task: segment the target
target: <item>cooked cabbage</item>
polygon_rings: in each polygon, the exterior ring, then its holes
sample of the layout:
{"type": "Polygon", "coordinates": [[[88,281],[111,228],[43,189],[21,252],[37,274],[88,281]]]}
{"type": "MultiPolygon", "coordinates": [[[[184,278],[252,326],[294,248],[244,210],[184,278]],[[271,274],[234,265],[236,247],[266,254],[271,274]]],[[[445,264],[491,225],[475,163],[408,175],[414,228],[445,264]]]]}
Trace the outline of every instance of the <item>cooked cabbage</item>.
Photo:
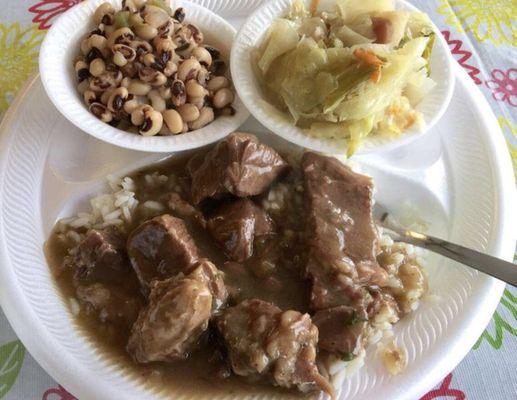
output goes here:
{"type": "Polygon", "coordinates": [[[289,114],[297,125],[303,128],[308,135],[338,141],[351,154],[358,148],[365,137],[371,134],[398,135],[411,126],[422,122],[422,117],[414,108],[435,85],[428,75],[430,57],[435,33],[429,20],[424,14],[394,10],[393,0],[337,0],[335,11],[315,13],[306,9],[303,1],[295,0],[287,17],[276,19],[271,26],[263,43],[253,58],[253,65],[269,102],[279,109],[289,114]]]}

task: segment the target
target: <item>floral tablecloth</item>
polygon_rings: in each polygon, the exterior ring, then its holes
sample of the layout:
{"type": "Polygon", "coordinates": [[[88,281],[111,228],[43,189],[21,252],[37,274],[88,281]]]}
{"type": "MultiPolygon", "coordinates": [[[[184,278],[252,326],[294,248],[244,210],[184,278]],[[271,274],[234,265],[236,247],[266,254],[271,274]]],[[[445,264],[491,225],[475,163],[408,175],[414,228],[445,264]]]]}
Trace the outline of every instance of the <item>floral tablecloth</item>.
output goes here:
{"type": "MultiPolygon", "coordinates": [[[[429,14],[442,32],[456,61],[462,66],[489,101],[505,135],[514,165],[514,170],[517,175],[517,50],[517,0],[412,0],[414,4],[429,14]]],[[[454,371],[443,371],[443,380],[420,400],[442,399],[505,400],[517,399],[517,288],[507,287],[491,322],[468,355],[454,371]]],[[[31,74],[36,71],[39,47],[45,33],[57,16],[82,0],[1,0],[0,6],[0,119],[19,89],[31,74]]],[[[33,359],[16,337],[4,315],[0,310],[0,399],[13,400],[74,400],[74,396],[52,379],[33,359]]]]}

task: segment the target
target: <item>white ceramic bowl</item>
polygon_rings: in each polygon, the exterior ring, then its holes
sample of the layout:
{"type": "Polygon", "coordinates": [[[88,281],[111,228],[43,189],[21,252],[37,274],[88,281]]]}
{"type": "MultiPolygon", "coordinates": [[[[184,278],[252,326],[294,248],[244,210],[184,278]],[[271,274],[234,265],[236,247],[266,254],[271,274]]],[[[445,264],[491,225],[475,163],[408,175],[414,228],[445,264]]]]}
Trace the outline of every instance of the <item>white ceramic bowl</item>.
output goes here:
{"type": "MultiPolygon", "coordinates": [[[[289,116],[265,101],[261,88],[254,74],[251,62],[251,51],[259,46],[272,22],[278,18],[286,15],[293,0],[271,0],[255,11],[245,22],[238,33],[233,45],[231,55],[231,68],[234,78],[234,84],[239,95],[250,112],[264,125],[272,131],[283,138],[306,148],[329,153],[342,153],[346,152],[342,145],[331,140],[309,137],[302,129],[295,126],[289,116]]],[[[415,128],[409,129],[397,138],[390,138],[377,135],[371,135],[366,138],[356,154],[363,154],[390,150],[408,143],[422,136],[430,130],[443,114],[449,104],[454,87],[454,77],[451,61],[447,44],[441,35],[437,27],[433,25],[436,35],[434,49],[430,60],[431,72],[431,77],[437,84],[433,89],[415,109],[423,113],[425,124],[423,131],[419,131],[415,128]]],[[[398,9],[404,9],[412,11],[418,11],[415,7],[402,0],[396,0],[395,4],[398,9]]],[[[332,10],[335,5],[335,0],[323,0],[319,9],[332,10]]],[[[305,0],[306,4],[310,4],[310,0],[305,0]]]]}
{"type": "MultiPolygon", "coordinates": [[[[118,129],[102,122],[89,112],[80,94],[78,93],[74,70],[74,58],[79,54],[81,39],[94,27],[92,16],[98,5],[106,1],[112,3],[116,9],[120,9],[122,0],[88,0],[78,4],[60,17],[48,32],[41,46],[39,65],[42,81],[49,97],[60,112],[71,122],[82,130],[97,138],[121,147],[152,152],[169,152],[197,148],[218,140],[237,129],[250,115],[238,97],[234,101],[235,115],[226,117],[218,117],[210,124],[200,129],[179,135],[146,137],[118,129]]],[[[220,49],[223,59],[229,60],[231,46],[235,36],[235,29],[223,19],[204,7],[185,1],[179,0],[174,3],[174,7],[183,7],[186,12],[186,20],[193,23],[204,32],[205,42],[220,49]]]]}

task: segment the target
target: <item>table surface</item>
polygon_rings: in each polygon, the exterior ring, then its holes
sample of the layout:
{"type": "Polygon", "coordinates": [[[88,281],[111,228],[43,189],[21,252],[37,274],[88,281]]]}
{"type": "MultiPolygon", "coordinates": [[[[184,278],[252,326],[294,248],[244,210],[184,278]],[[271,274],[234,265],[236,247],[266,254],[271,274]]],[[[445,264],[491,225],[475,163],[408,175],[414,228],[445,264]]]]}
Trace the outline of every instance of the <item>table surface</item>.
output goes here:
{"type": "MultiPolygon", "coordinates": [[[[512,158],[514,169],[517,175],[517,67],[517,0],[414,0],[410,2],[429,14],[448,42],[452,55],[465,70],[489,101],[505,135],[512,158]]],[[[443,371],[444,380],[420,400],[443,399],[479,399],[502,400],[517,399],[517,288],[507,287],[491,322],[470,352],[454,371],[443,371]]],[[[23,83],[36,71],[39,47],[46,31],[58,15],[82,0],[2,0],[0,20],[0,120],[23,83]]],[[[8,322],[0,309],[0,399],[12,400],[16,399],[71,400],[76,398],[49,376],[26,351],[10,327],[8,322]]]]}

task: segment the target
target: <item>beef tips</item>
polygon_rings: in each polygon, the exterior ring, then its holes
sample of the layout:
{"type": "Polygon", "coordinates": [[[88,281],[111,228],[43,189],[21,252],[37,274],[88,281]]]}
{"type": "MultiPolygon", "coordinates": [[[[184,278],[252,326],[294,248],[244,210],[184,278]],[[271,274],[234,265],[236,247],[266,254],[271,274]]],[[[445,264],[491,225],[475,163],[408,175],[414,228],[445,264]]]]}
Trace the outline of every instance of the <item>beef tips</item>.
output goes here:
{"type": "Polygon", "coordinates": [[[136,319],[139,311],[142,307],[142,303],[139,297],[132,296],[119,287],[97,283],[89,285],[79,285],[76,290],[76,295],[79,302],[86,306],[87,312],[95,312],[101,322],[110,322],[126,329],[130,327],[136,319]]]}
{"type": "Polygon", "coordinates": [[[344,359],[349,360],[358,355],[363,346],[364,333],[367,325],[368,315],[364,309],[358,309],[347,306],[338,306],[316,312],[312,319],[314,323],[318,328],[320,333],[319,338],[318,345],[321,350],[325,350],[331,353],[340,355],[344,359]]]}
{"type": "Polygon", "coordinates": [[[71,268],[75,269],[74,278],[81,282],[94,282],[101,281],[107,283],[111,283],[117,281],[121,273],[127,273],[129,267],[123,239],[117,231],[113,230],[99,230],[91,229],[86,234],[85,238],[75,247],[71,249],[69,254],[65,260],[65,264],[71,268]]]}
{"type": "Polygon", "coordinates": [[[270,379],[276,385],[287,388],[297,387],[301,392],[324,391],[332,395],[333,391],[329,383],[318,371],[316,364],[316,347],[318,340],[318,328],[312,323],[309,315],[290,310],[283,312],[276,305],[256,299],[246,300],[234,307],[228,308],[216,317],[216,326],[227,346],[229,359],[233,372],[238,375],[256,379],[263,377],[270,379]]]}
{"type": "Polygon", "coordinates": [[[131,330],[131,334],[127,346],[127,350],[137,362],[144,363],[159,361],[173,361],[185,359],[192,352],[196,350],[207,328],[212,313],[218,310],[226,300],[227,295],[221,272],[211,263],[206,260],[201,260],[187,276],[181,275],[160,281],[154,280],[150,285],[149,303],[140,313],[137,320],[131,330]]]}
{"type": "Polygon", "coordinates": [[[369,177],[354,172],[335,158],[308,152],[303,155],[302,163],[305,191],[305,204],[307,212],[307,225],[306,240],[309,250],[309,256],[306,271],[312,283],[310,303],[313,310],[317,310],[342,305],[349,305],[362,299],[365,294],[364,285],[384,285],[388,274],[377,264],[376,257],[378,250],[378,234],[372,218],[372,194],[373,186],[369,177]]]}
{"type": "Polygon", "coordinates": [[[168,196],[167,202],[169,207],[178,217],[183,218],[187,220],[191,220],[195,222],[204,228],[206,225],[206,221],[202,213],[191,204],[185,200],[176,192],[171,192],[168,196]]]}
{"type": "Polygon", "coordinates": [[[240,199],[230,203],[223,204],[209,220],[207,225],[211,234],[219,245],[232,260],[239,262],[243,262],[253,255],[253,246],[255,237],[262,236],[273,232],[273,222],[264,210],[248,199],[240,199]]]}
{"type": "Polygon", "coordinates": [[[128,253],[132,265],[142,285],[146,288],[152,279],[162,279],[171,277],[188,268],[199,259],[198,250],[184,223],[181,219],[166,214],[151,219],[138,226],[130,235],[127,242],[128,253]]]}
{"type": "Polygon", "coordinates": [[[187,165],[187,171],[191,178],[191,192],[194,203],[198,204],[207,198],[220,198],[228,193],[240,197],[246,197],[260,194],[265,191],[276,178],[287,169],[288,165],[276,151],[270,147],[259,142],[254,135],[243,133],[233,133],[224,140],[220,142],[206,154],[196,154],[187,165]]]}

